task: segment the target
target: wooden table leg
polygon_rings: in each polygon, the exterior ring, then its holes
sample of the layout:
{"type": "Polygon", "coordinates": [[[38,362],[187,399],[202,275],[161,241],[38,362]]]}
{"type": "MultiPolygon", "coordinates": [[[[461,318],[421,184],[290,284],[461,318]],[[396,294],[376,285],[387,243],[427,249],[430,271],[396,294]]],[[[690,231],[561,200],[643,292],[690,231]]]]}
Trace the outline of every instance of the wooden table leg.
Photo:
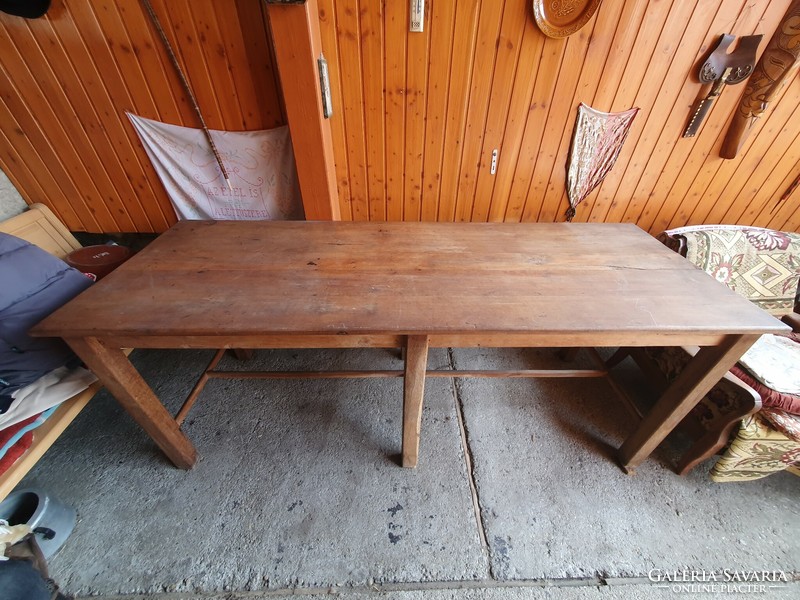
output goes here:
{"type": "Polygon", "coordinates": [[[237,360],[246,361],[252,358],[254,352],[253,349],[247,349],[233,348],[232,351],[237,360]]]}
{"type": "Polygon", "coordinates": [[[427,367],[428,343],[428,336],[422,335],[412,335],[407,338],[405,357],[404,388],[403,419],[402,450],[402,466],[408,468],[415,468],[418,463],[421,422],[425,379],[427,367]]]}
{"type": "Polygon", "coordinates": [[[629,472],[641,463],[661,442],[701,399],[724,375],[742,355],[760,336],[756,335],[730,335],[718,346],[703,347],[667,389],[636,429],[625,441],[618,451],[618,460],[625,471],[629,472]]]}
{"type": "Polygon", "coordinates": [[[197,458],[196,450],[175,421],[122,351],[96,338],[72,338],[66,340],[75,352],[95,374],[123,407],[150,436],[158,446],[177,467],[187,469],[193,466],[197,458]]]}

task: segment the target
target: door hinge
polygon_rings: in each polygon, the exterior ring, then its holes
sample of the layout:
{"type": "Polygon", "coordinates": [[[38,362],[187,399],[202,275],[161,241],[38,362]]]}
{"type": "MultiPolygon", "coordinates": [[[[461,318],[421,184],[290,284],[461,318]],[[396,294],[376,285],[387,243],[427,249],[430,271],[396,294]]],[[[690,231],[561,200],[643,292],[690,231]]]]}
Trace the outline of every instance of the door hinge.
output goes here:
{"type": "Polygon", "coordinates": [[[320,54],[318,61],[318,67],[320,84],[322,107],[324,118],[330,118],[332,114],[332,105],[330,85],[327,62],[323,54],[320,54]]]}

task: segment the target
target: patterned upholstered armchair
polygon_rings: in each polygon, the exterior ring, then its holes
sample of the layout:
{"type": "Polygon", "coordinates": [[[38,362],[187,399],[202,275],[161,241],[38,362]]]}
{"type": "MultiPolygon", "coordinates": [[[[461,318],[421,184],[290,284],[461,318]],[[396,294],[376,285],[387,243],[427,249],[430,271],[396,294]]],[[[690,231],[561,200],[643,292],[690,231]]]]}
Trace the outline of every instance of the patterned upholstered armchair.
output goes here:
{"type": "MultiPolygon", "coordinates": [[[[693,444],[679,462],[678,471],[682,474],[728,446],[710,473],[713,481],[753,480],[787,468],[800,476],[800,390],[782,380],[776,391],[774,380],[754,371],[759,363],[772,365],[765,371],[774,370],[778,361],[789,367],[780,369],[783,378],[792,372],[800,373],[800,336],[781,338],[764,336],[682,422],[682,428],[693,440],[693,444]]],[[[794,327],[798,332],[798,315],[792,311],[796,305],[800,275],[800,234],[750,227],[718,225],[684,227],[666,231],[658,238],[664,243],[723,284],[794,327]]],[[[650,348],[645,350],[629,350],[632,356],[653,381],[665,386],[681,371],[697,348],[650,348]]]]}

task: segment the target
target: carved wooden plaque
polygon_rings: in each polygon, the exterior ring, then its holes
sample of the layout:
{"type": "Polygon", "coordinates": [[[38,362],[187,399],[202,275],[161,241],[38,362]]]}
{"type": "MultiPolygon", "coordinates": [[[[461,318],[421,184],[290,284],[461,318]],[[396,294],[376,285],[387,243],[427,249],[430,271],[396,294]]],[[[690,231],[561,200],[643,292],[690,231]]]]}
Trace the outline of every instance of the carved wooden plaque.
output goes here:
{"type": "Polygon", "coordinates": [[[724,158],[735,158],[756,121],[764,112],[786,83],[794,77],[800,67],[800,0],[794,0],[788,9],[747,83],[744,94],[733,118],[720,151],[720,156],[724,158]]]}
{"type": "Polygon", "coordinates": [[[586,24],[596,11],[600,4],[601,0],[533,0],[533,9],[536,22],[542,32],[549,37],[560,38],[573,34],[586,24]]]}

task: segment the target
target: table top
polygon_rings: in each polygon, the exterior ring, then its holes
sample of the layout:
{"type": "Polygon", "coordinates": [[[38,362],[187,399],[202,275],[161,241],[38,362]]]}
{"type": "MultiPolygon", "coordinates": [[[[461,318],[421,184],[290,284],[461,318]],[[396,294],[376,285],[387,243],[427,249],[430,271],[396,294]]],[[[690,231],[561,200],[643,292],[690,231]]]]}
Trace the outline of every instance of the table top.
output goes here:
{"type": "Polygon", "coordinates": [[[694,333],[739,334],[787,331],[786,326],[725,287],[634,225],[573,223],[543,224],[208,221],[180,221],[130,260],[35,327],[33,334],[67,337],[260,335],[283,334],[406,334],[543,333],[555,335],[572,332],[694,333]]]}

